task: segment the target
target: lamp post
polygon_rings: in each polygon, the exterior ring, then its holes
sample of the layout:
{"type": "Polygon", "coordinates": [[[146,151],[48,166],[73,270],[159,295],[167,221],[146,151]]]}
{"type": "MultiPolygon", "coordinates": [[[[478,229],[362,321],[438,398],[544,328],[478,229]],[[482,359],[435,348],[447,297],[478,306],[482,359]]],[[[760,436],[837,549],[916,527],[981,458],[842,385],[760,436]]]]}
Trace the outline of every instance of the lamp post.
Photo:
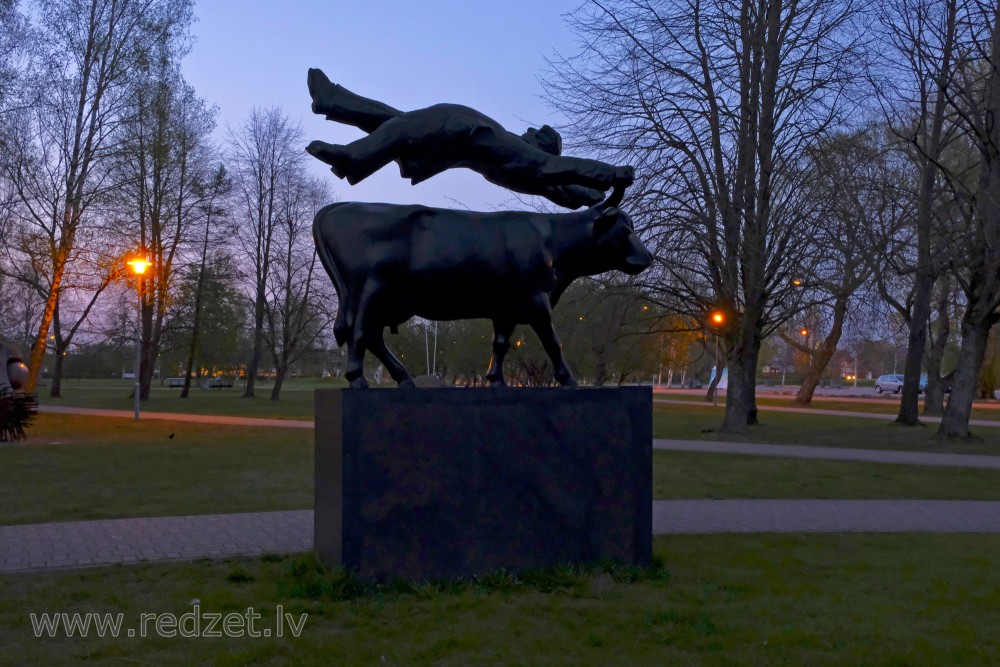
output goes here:
{"type": "Polygon", "coordinates": [[[140,382],[141,348],[142,308],[142,278],[150,264],[147,260],[140,258],[136,258],[128,261],[127,263],[137,278],[137,292],[138,296],[137,319],[137,336],[135,370],[134,397],[134,417],[136,421],[140,420],[141,383],[140,382]]]}
{"type": "Polygon", "coordinates": [[[718,385],[721,381],[721,372],[719,366],[719,331],[725,320],[725,314],[720,310],[716,310],[711,313],[711,321],[714,327],[715,337],[715,388],[712,393],[713,399],[713,406],[717,406],[718,385]]]}

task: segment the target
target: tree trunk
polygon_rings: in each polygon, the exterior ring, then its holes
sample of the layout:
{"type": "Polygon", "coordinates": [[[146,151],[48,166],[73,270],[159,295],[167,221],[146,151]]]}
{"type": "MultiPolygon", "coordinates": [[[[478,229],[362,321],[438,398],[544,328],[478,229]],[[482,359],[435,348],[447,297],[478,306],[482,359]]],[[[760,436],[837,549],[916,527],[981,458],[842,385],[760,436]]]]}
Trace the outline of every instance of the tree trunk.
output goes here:
{"type": "Polygon", "coordinates": [[[64,357],[64,350],[58,344],[55,348],[55,356],[53,370],[51,377],[50,398],[61,398],[61,381],[63,373],[64,357]]]}
{"type": "Polygon", "coordinates": [[[738,339],[729,345],[728,363],[729,373],[726,406],[721,432],[743,434],[748,432],[749,426],[757,423],[757,411],[755,399],[756,379],[756,369],[760,340],[756,323],[746,315],[739,324],[738,339]]]}
{"type": "Polygon", "coordinates": [[[608,376],[608,368],[606,355],[603,348],[599,348],[594,350],[596,358],[594,386],[602,386],[606,383],[608,376]]]}
{"type": "Polygon", "coordinates": [[[63,363],[62,353],[68,346],[61,335],[59,299],[57,299],[55,308],[53,312],[53,321],[54,357],[55,355],[53,370],[50,380],[50,397],[56,398],[61,397],[61,383],[63,363]]]}
{"type": "Polygon", "coordinates": [[[922,373],[927,334],[927,325],[930,315],[931,294],[935,280],[930,268],[924,269],[918,267],[916,278],[912,309],[909,320],[909,333],[907,353],[904,368],[904,381],[901,392],[901,401],[896,423],[912,426],[919,424],[919,381],[922,373]]]}
{"type": "Polygon", "coordinates": [[[729,361],[730,370],[727,391],[724,420],[721,428],[722,432],[744,434],[748,432],[750,424],[756,423],[756,407],[754,397],[755,383],[747,381],[748,375],[747,366],[753,363],[752,357],[743,356],[729,361]]]}
{"type": "Polygon", "coordinates": [[[184,382],[179,398],[188,398],[189,396],[192,380],[192,375],[194,371],[196,340],[197,329],[195,329],[193,333],[193,340],[190,348],[188,358],[185,367],[185,375],[184,382]]]}
{"type": "Polygon", "coordinates": [[[994,399],[996,390],[996,380],[995,371],[997,340],[997,327],[993,326],[990,330],[987,340],[983,361],[980,369],[978,387],[978,397],[981,399],[994,399]]]}
{"type": "Polygon", "coordinates": [[[711,379],[705,398],[705,402],[714,402],[715,400],[718,386],[721,380],[722,371],[726,369],[727,366],[724,360],[720,359],[718,366],[716,369],[715,376],[711,379]]]}
{"type": "Polygon", "coordinates": [[[153,340],[153,316],[154,304],[144,299],[142,303],[141,314],[140,347],[140,364],[137,377],[140,387],[140,398],[144,401],[149,399],[152,377],[154,373],[155,361],[153,340]]]}
{"type": "Polygon", "coordinates": [[[209,240],[209,233],[211,222],[211,211],[209,211],[201,256],[201,260],[195,294],[195,303],[192,327],[192,335],[189,347],[184,384],[180,396],[186,399],[189,395],[197,348],[199,331],[201,323],[201,314],[207,264],[207,252],[209,240]]]}
{"type": "Polygon", "coordinates": [[[279,400],[283,382],[287,374],[288,368],[287,364],[281,364],[277,369],[275,380],[271,395],[270,400],[275,401],[279,400]]]}
{"type": "Polygon", "coordinates": [[[941,366],[944,354],[950,335],[949,300],[951,286],[949,274],[943,274],[940,280],[939,295],[937,306],[938,315],[936,331],[933,336],[926,360],[928,380],[925,390],[923,415],[939,416],[943,414],[944,406],[944,389],[941,370],[941,366]]]}
{"type": "Polygon", "coordinates": [[[795,404],[806,405],[810,404],[815,390],[836,350],[842,335],[843,327],[848,307],[849,292],[843,288],[838,294],[833,310],[833,319],[831,330],[815,353],[810,353],[810,364],[794,400],[795,404]]]}
{"type": "Polygon", "coordinates": [[[760,349],[760,339],[755,337],[752,352],[752,356],[748,361],[746,368],[747,377],[745,379],[746,385],[749,389],[748,405],[746,415],[747,423],[748,427],[759,424],[758,415],[758,409],[756,403],[756,379],[760,349]]]}
{"type": "Polygon", "coordinates": [[[793,400],[794,403],[801,405],[810,405],[815,390],[819,384],[828,364],[834,353],[835,349],[835,345],[831,348],[825,342],[813,357],[810,358],[810,364],[802,380],[800,387],[793,400]]]}
{"type": "Polygon", "coordinates": [[[962,344],[954,375],[952,391],[938,431],[939,436],[949,438],[969,438],[969,422],[972,406],[978,387],[979,370],[984,356],[990,326],[969,321],[975,317],[968,314],[963,318],[962,333],[962,344]]]}
{"type": "Polygon", "coordinates": [[[258,283],[255,303],[254,336],[252,354],[247,370],[246,385],[243,398],[254,398],[255,382],[258,372],[263,349],[263,335],[265,311],[265,287],[264,283],[258,283]]]}
{"type": "Polygon", "coordinates": [[[48,340],[49,331],[51,327],[60,292],[62,280],[65,269],[65,261],[61,251],[55,265],[52,282],[28,363],[29,375],[23,389],[24,393],[34,393],[40,377],[48,340]]]}

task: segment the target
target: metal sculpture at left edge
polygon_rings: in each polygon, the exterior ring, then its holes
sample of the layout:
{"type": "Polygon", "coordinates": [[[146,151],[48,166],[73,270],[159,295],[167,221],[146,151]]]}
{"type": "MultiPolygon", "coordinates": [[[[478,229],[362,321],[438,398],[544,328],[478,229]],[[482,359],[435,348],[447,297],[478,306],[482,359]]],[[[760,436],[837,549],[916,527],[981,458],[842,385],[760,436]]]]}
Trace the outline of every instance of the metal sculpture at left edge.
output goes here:
{"type": "Polygon", "coordinates": [[[21,440],[25,438],[24,428],[29,425],[36,411],[36,403],[34,397],[20,391],[27,380],[28,370],[21,358],[19,351],[15,347],[0,343],[0,442],[21,440]]]}
{"type": "Polygon", "coordinates": [[[409,205],[346,202],[331,204],[316,213],[313,230],[318,254],[338,293],[339,308],[334,330],[337,343],[348,347],[345,377],[353,388],[366,388],[363,365],[365,351],[371,351],[401,387],[415,386],[409,371],[386,347],[383,334],[415,316],[431,320],[490,319],[494,325],[493,354],[486,377],[491,386],[504,386],[503,363],[515,326],[526,323],[535,331],[553,364],[555,378],[563,387],[576,385],[551,322],[552,309],[573,279],[616,270],[635,275],[651,265],[651,256],[635,232],[631,218],[619,208],[626,188],[634,179],[632,168],[561,155],[561,137],[548,125],[516,136],[483,114],[464,106],[444,104],[406,113],[356,95],[331,82],[318,70],[309,70],[309,88],[315,112],[370,133],[346,147],[313,141],[307,150],[353,184],[389,162],[397,161],[402,175],[416,182],[456,166],[472,169],[494,183],[522,193],[542,195],[567,208],[593,203],[587,210],[558,214],[512,211],[486,213],[409,205]],[[606,199],[600,200],[607,189],[614,189],[606,199]]]}

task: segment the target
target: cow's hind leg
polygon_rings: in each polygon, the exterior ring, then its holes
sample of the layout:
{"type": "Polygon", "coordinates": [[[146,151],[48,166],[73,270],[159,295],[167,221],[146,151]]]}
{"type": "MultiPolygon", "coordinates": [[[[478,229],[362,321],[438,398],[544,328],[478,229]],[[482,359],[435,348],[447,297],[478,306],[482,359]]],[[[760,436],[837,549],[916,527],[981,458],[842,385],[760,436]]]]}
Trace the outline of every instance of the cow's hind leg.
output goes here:
{"type": "Polygon", "coordinates": [[[393,379],[402,388],[416,387],[413,379],[403,364],[387,347],[384,341],[384,327],[373,327],[367,341],[368,347],[372,353],[386,368],[393,379]]]}
{"type": "Polygon", "coordinates": [[[516,324],[508,321],[498,320],[493,320],[494,329],[493,348],[493,355],[486,375],[486,379],[491,387],[502,387],[506,385],[503,373],[503,363],[510,344],[510,339],[516,324]]]}

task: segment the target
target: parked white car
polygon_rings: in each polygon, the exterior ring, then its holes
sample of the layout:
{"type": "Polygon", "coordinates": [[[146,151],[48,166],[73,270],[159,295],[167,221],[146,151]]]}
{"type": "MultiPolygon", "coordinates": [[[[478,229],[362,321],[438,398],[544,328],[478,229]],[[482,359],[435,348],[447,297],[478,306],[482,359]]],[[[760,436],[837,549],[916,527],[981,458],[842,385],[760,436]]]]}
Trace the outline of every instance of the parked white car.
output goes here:
{"type": "MultiPolygon", "coordinates": [[[[888,374],[880,376],[876,381],[875,388],[876,394],[881,394],[888,391],[895,393],[900,393],[904,380],[904,374],[888,374]]],[[[919,381],[918,392],[923,394],[927,385],[927,375],[922,375],[919,381]]]]}
{"type": "Polygon", "coordinates": [[[888,374],[880,376],[877,380],[874,387],[876,394],[881,394],[885,392],[900,393],[904,379],[904,374],[888,374]]]}

